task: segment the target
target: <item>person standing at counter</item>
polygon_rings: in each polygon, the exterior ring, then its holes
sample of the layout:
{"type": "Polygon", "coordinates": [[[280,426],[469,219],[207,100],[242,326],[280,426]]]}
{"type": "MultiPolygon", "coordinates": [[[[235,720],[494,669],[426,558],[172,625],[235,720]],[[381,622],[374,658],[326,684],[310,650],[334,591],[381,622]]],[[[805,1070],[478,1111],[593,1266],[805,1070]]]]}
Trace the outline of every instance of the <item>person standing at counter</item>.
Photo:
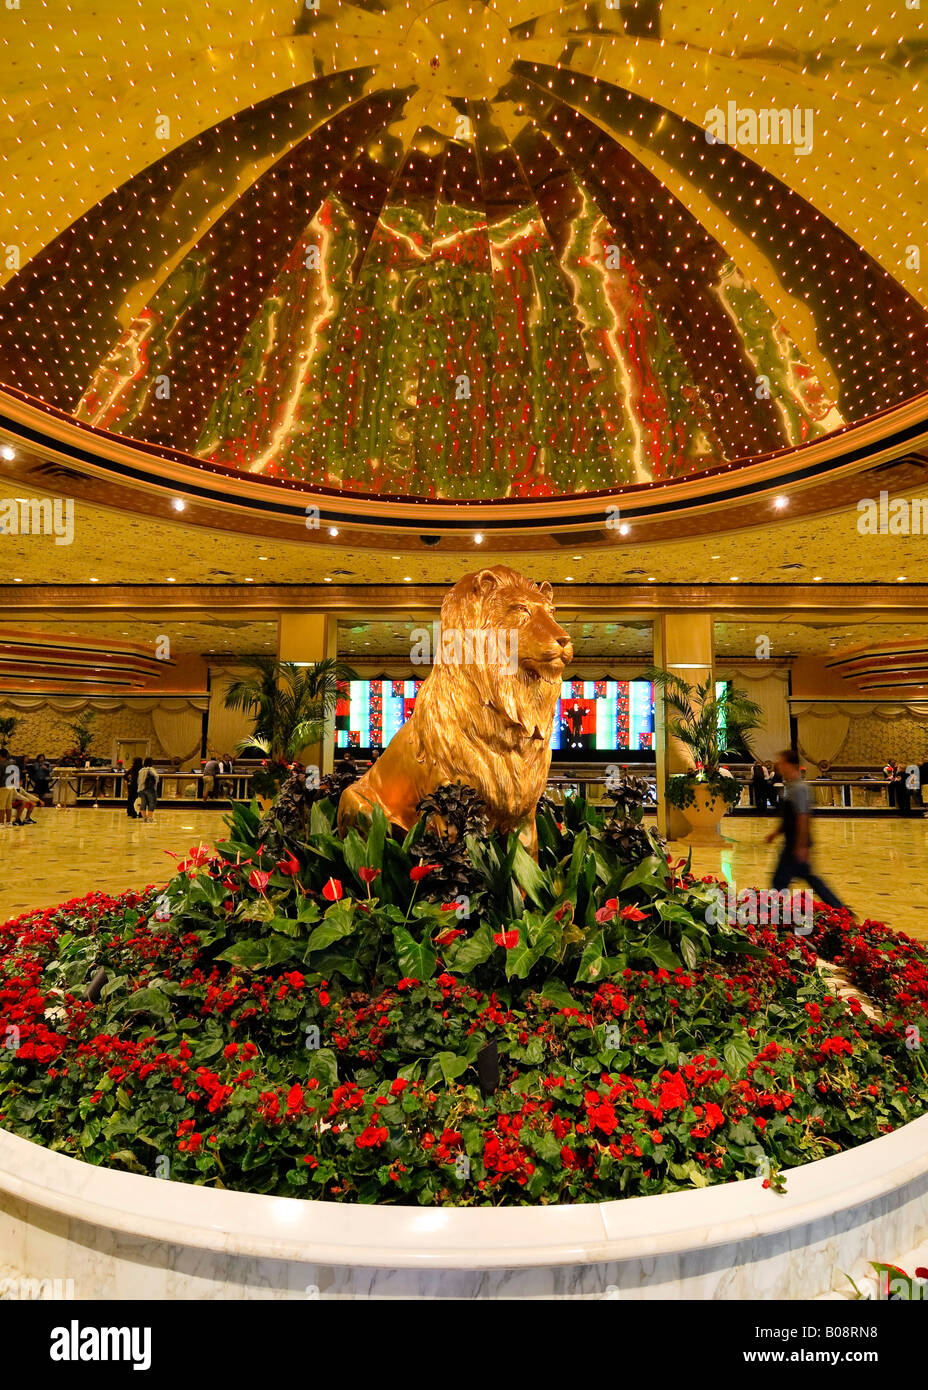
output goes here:
{"type": "Polygon", "coordinates": [[[142,758],[137,756],[133,760],[126,777],[125,787],[126,791],[126,801],[127,817],[132,818],[138,818],[138,813],[135,808],[135,803],[138,796],[138,780],[142,765],[142,758]]]}
{"type": "Polygon", "coordinates": [[[755,809],[761,813],[767,810],[767,779],[764,765],[756,760],[753,765],[751,779],[752,797],[755,809]]]}
{"type": "Polygon", "coordinates": [[[141,816],[143,823],[149,824],[153,822],[153,816],[157,800],[157,796],[160,777],[153,765],[153,758],[146,758],[138,775],[138,791],[141,804],[141,816]]]}

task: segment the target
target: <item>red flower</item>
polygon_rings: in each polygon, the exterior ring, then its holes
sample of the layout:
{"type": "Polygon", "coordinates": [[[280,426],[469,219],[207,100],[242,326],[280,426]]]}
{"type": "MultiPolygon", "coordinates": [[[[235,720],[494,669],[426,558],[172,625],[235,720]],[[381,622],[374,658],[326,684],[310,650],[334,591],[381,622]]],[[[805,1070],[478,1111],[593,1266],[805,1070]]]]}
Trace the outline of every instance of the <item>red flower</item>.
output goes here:
{"type": "Polygon", "coordinates": [[[615,916],[619,907],[618,898],[611,898],[599,909],[595,912],[595,918],[598,923],[609,923],[615,916]]]}
{"type": "Polygon", "coordinates": [[[303,1091],[302,1086],[297,1083],[290,1088],[287,1098],[287,1114],[292,1115],[298,1113],[303,1104],[303,1091]]]}
{"type": "Polygon", "coordinates": [[[377,1127],[372,1124],[367,1126],[363,1132],[355,1138],[355,1147],[376,1147],[384,1143],[389,1137],[388,1130],[384,1127],[377,1127]]]}
{"type": "Polygon", "coordinates": [[[442,946],[449,944],[458,937],[466,934],[463,928],[457,929],[450,929],[444,932],[435,939],[436,944],[442,946]]]}
{"type": "Polygon", "coordinates": [[[360,879],[367,885],[373,882],[382,871],[378,868],[367,866],[361,866],[358,871],[360,879]]]}
{"type": "Polygon", "coordinates": [[[397,1077],[391,1084],[390,1091],[391,1095],[399,1095],[406,1089],[408,1082],[405,1078],[397,1077]]]}
{"type": "Polygon", "coordinates": [[[510,930],[493,934],[493,940],[496,945],[503,947],[508,950],[514,949],[519,944],[519,932],[517,928],[510,930]]]}
{"type": "Polygon", "coordinates": [[[645,920],[649,915],[649,913],[641,910],[632,904],[622,909],[619,914],[621,918],[625,920],[640,921],[645,920]]]}
{"type": "Polygon", "coordinates": [[[330,902],[336,902],[342,899],[343,895],[343,887],[340,881],[330,877],[322,889],[323,896],[330,902]]]}
{"type": "Polygon", "coordinates": [[[430,873],[441,866],[438,864],[422,864],[410,870],[409,877],[415,883],[419,883],[430,873]]]}
{"type": "Polygon", "coordinates": [[[299,863],[293,855],[288,852],[288,856],[286,860],[277,861],[276,868],[280,873],[286,876],[294,876],[299,872],[300,868],[299,863]]]}
{"type": "Polygon", "coordinates": [[[248,881],[250,885],[261,893],[264,894],[268,882],[271,876],[271,872],[265,872],[256,868],[251,871],[248,881]]]}

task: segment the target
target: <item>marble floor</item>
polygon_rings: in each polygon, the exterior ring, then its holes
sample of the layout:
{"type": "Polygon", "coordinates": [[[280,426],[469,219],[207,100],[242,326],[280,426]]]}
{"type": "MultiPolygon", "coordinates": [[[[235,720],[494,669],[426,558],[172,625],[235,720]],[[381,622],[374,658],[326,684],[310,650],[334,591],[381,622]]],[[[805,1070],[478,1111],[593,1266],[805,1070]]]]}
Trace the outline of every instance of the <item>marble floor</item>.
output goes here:
{"type": "MultiPolygon", "coordinates": [[[[159,807],[154,825],[146,828],[116,809],[45,810],[34,827],[17,830],[0,829],[0,922],[33,907],[47,906],[95,890],[111,893],[165,881],[174,866],[166,851],[184,854],[191,845],[224,837],[224,814],[191,804],[175,807],[169,804],[159,807]]],[[[817,819],[815,865],[820,874],[860,917],[868,916],[928,941],[928,817],[910,819],[817,819]]],[[[722,830],[732,843],[721,848],[694,851],[693,867],[697,873],[722,873],[739,887],[768,885],[775,857],[775,847],[762,844],[774,821],[740,817],[723,821],[722,830]]]]}

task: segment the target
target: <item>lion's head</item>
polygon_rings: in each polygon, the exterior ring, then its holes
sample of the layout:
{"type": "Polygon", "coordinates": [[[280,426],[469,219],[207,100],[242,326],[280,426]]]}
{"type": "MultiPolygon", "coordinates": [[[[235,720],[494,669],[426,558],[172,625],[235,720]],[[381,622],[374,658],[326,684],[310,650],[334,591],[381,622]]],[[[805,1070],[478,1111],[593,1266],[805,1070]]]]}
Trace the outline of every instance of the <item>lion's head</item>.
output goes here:
{"type": "Polygon", "coordinates": [[[471,644],[479,664],[507,666],[515,674],[516,657],[519,678],[528,685],[540,681],[558,685],[564,669],[573,656],[571,639],[554,618],[553,590],[547,582],[538,585],[506,566],[498,565],[463,577],[446,595],[441,611],[442,632],[489,633],[498,635],[492,643],[482,643],[482,650],[490,656],[482,664],[479,660],[481,644],[477,639],[471,644]]]}

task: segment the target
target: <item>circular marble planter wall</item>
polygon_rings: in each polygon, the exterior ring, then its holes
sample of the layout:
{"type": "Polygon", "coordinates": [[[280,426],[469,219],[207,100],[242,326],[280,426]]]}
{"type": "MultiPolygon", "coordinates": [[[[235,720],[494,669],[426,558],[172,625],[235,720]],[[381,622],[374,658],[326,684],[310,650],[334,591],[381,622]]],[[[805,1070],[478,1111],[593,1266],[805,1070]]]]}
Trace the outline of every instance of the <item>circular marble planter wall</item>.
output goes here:
{"type": "Polygon", "coordinates": [[[93,1167],[0,1131],[0,1290],[8,1277],[73,1281],[73,1297],[131,1299],[415,1297],[496,1298],[809,1298],[846,1285],[843,1274],[862,1259],[890,1259],[928,1235],[928,1116],[865,1146],[787,1172],[787,1194],[777,1195],[754,1180],[686,1192],[589,1205],[483,1209],[354,1206],[213,1190],[93,1167]]]}

